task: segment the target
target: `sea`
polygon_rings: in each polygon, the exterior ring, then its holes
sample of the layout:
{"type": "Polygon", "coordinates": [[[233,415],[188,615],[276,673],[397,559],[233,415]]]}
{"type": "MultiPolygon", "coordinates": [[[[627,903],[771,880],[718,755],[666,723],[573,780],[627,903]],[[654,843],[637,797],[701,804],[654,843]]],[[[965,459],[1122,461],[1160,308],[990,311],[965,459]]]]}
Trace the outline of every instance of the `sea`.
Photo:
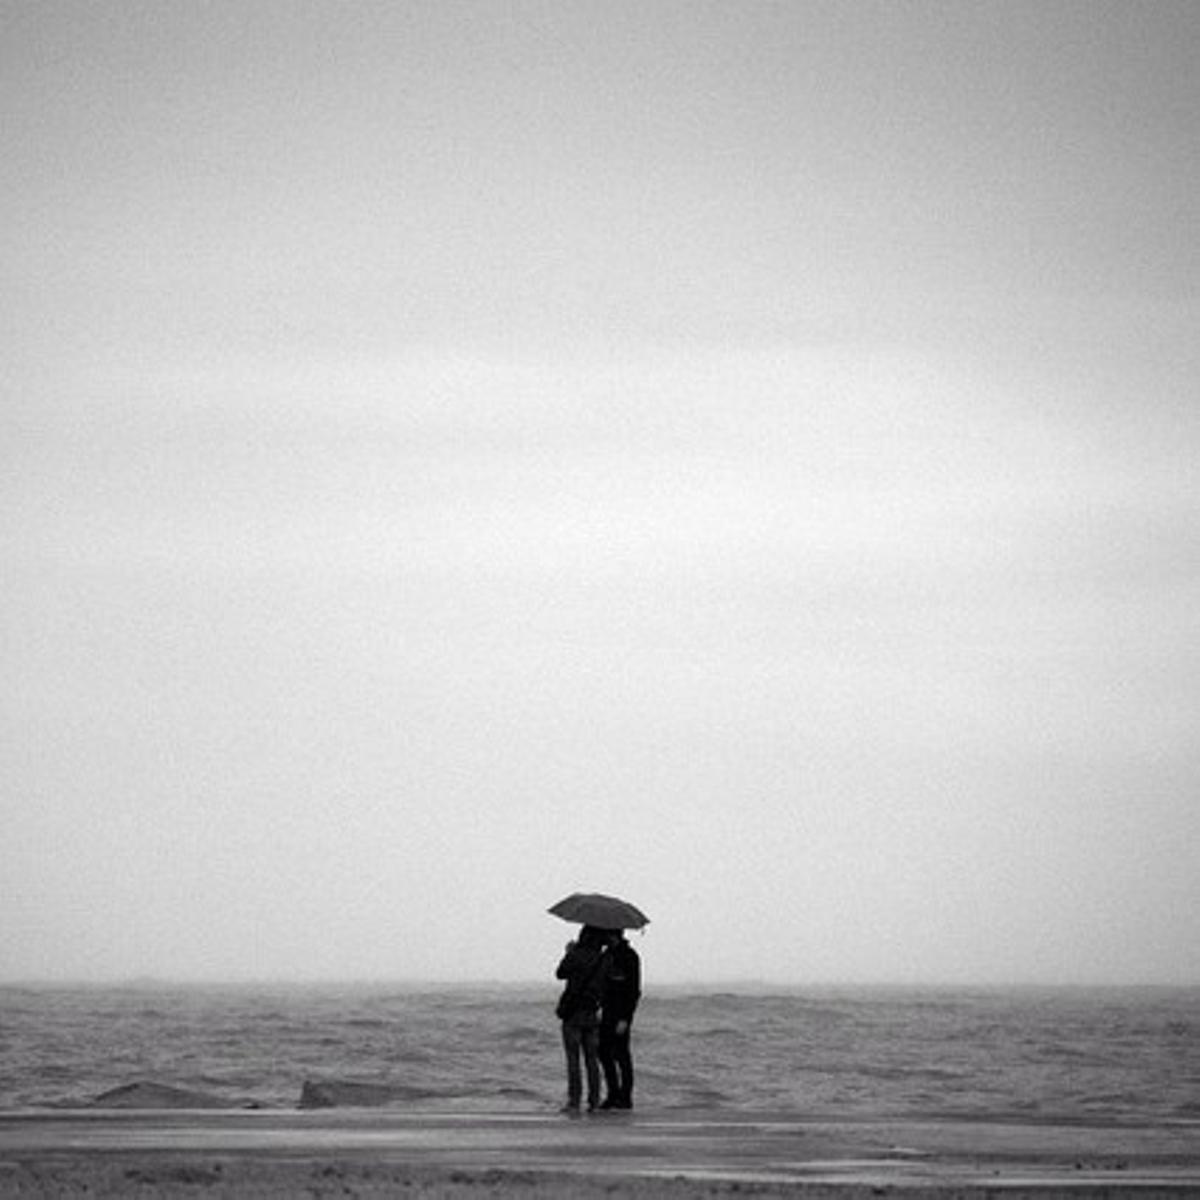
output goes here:
{"type": "MultiPolygon", "coordinates": [[[[637,1108],[774,1113],[816,1118],[930,1118],[1200,1125],[1200,988],[1050,989],[977,989],[854,987],[728,989],[673,987],[647,993],[634,1021],[637,1108]]],[[[148,984],[114,987],[7,986],[0,989],[0,1110],[93,1106],[129,1085],[148,1084],[194,1092],[231,1106],[291,1109],[323,1085],[329,1103],[413,1105],[428,1109],[527,1112],[559,1107],[565,1077],[553,986],[189,986],[148,984]]]]}

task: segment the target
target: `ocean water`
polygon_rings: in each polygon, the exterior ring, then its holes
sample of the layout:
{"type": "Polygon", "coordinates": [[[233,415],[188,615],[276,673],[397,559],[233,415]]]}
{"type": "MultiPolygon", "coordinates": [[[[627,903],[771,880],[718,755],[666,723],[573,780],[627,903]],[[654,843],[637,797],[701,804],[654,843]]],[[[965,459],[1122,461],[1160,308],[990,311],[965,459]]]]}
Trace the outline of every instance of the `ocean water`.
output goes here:
{"type": "MultiPolygon", "coordinates": [[[[644,999],[634,1026],[638,1108],[784,1111],[812,1117],[933,1117],[1200,1124],[1200,989],[1042,990],[821,989],[781,991],[655,990],[644,999]]],[[[297,1107],[305,1081],[367,1084],[396,1090],[392,1104],[534,1112],[561,1102],[564,1075],[552,986],[433,989],[377,985],[353,987],[0,987],[0,1109],[88,1104],[110,1089],[142,1080],[199,1091],[228,1101],[280,1108],[297,1107]]]]}

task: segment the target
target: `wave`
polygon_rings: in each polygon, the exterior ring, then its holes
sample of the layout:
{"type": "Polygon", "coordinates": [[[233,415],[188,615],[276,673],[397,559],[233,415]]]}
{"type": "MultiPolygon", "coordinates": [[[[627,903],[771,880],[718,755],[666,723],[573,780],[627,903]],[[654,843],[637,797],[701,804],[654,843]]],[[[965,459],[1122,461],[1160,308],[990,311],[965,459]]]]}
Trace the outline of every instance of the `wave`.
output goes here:
{"type": "Polygon", "coordinates": [[[377,1107],[437,1099],[450,1099],[470,1094],[461,1089],[442,1089],[411,1085],[368,1082],[348,1080],[304,1080],[298,1105],[302,1109],[344,1107],[377,1107]]]}
{"type": "MultiPolygon", "coordinates": [[[[811,994],[651,994],[638,1014],[634,1047],[641,1105],[663,1108],[775,1109],[850,1115],[1019,1114],[1025,1117],[1194,1121],[1200,1118],[1195,1082],[1200,1076],[1200,990],[1146,994],[1063,994],[1050,1006],[1022,993],[945,993],[939,1000],[869,990],[811,994]]],[[[169,1007],[142,994],[95,988],[32,993],[0,986],[1,1109],[101,1105],[295,1108],[309,1088],[306,1103],[333,1107],[415,1103],[520,1107],[555,1103],[563,1081],[562,1054],[552,1008],[525,992],[404,993],[252,992],[215,988],[180,990],[169,1007]]]]}
{"type": "Polygon", "coordinates": [[[507,1100],[522,1101],[540,1101],[544,1099],[543,1094],[535,1090],[520,1086],[504,1085],[495,1088],[494,1094],[507,1100]]]}
{"type": "Polygon", "coordinates": [[[501,1030],[494,1036],[494,1040],[514,1044],[542,1044],[546,1039],[546,1033],[544,1029],[535,1027],[514,1027],[501,1030]]]}
{"type": "Polygon", "coordinates": [[[55,1108],[84,1108],[152,1110],[245,1109],[262,1107],[257,1101],[243,1097],[233,1097],[147,1080],[135,1080],[106,1090],[87,1098],[58,1100],[48,1106],[55,1108]]]}
{"type": "Polygon", "coordinates": [[[716,1110],[731,1107],[734,1098],[727,1093],[715,1088],[702,1086],[684,1089],[668,1107],[682,1109],[716,1110]]]}

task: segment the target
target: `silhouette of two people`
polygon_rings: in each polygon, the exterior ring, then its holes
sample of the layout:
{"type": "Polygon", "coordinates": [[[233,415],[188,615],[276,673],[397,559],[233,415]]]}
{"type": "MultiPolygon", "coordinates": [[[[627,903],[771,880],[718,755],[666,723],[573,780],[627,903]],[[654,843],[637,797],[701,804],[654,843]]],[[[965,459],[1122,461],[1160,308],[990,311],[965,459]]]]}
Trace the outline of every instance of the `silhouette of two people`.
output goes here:
{"type": "Polygon", "coordinates": [[[587,1110],[632,1108],[634,1075],[630,1044],[632,1021],[640,996],[640,959],[621,932],[584,926],[577,940],[568,943],[555,975],[566,983],[556,1011],[562,1023],[562,1039],[566,1058],[568,1094],[564,1112],[579,1113],[584,1097],[585,1075],[587,1110]],[[600,1076],[603,1069],[606,1097],[600,1102],[600,1076]]]}

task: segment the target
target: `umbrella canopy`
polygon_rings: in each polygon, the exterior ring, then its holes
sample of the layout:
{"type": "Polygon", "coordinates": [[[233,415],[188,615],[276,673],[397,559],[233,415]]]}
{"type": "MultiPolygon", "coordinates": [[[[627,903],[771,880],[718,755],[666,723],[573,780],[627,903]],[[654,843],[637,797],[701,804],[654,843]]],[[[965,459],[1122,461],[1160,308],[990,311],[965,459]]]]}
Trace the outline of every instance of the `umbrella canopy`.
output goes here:
{"type": "Polygon", "coordinates": [[[649,923],[649,918],[634,905],[619,898],[597,893],[585,893],[575,892],[549,908],[548,912],[566,921],[608,930],[629,929],[640,929],[649,923]]]}

